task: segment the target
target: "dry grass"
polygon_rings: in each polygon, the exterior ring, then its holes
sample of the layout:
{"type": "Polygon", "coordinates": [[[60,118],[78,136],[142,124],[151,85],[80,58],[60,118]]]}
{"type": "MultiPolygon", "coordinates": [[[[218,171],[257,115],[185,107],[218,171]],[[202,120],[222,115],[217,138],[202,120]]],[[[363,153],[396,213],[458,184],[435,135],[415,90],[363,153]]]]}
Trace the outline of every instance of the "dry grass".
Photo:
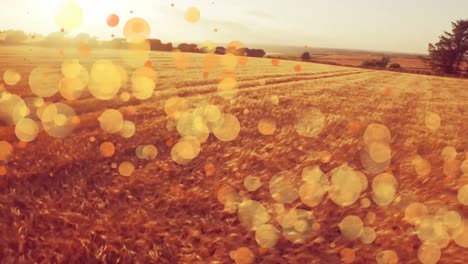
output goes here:
{"type": "MultiPolygon", "coordinates": [[[[216,91],[220,70],[203,80],[200,55],[193,55],[194,65],[184,71],[176,69],[171,57],[164,53],[152,53],[151,60],[159,75],[159,95],[145,101],[131,100],[125,103],[117,99],[103,102],[88,96],[69,103],[81,117],[80,126],[66,139],[53,139],[42,131],[37,139],[25,148],[18,147],[13,127],[0,127],[0,138],[15,145],[14,155],[6,164],[8,175],[0,178],[0,257],[1,263],[52,263],[208,263],[215,261],[230,263],[229,252],[245,245],[254,251],[257,263],[340,263],[339,251],[346,246],[357,249],[355,263],[374,263],[376,253],[383,248],[397,251],[401,263],[417,263],[416,250],[421,242],[406,232],[410,226],[403,221],[404,209],[409,202],[439,200],[468,218],[468,208],[460,206],[456,200],[456,191],[463,179],[459,177],[447,181],[442,171],[441,149],[448,145],[454,146],[459,154],[457,159],[463,160],[467,151],[468,81],[442,78],[303,63],[301,73],[293,70],[297,62],[281,61],[279,66],[273,67],[268,59],[250,59],[247,65],[237,66],[236,73],[240,86],[237,100],[231,104],[217,96],[216,91]],[[391,130],[393,155],[391,169],[399,183],[396,201],[385,209],[373,204],[367,209],[360,209],[358,203],[342,209],[327,199],[320,205],[312,209],[321,226],[318,236],[321,241],[314,238],[302,245],[295,245],[282,238],[274,248],[265,253],[257,246],[253,234],[240,225],[236,215],[225,213],[216,198],[216,188],[225,183],[241,190],[245,175],[260,176],[264,184],[258,191],[246,195],[267,204],[273,202],[266,184],[274,174],[286,170],[297,176],[303,167],[318,164],[325,173],[344,163],[362,171],[358,153],[362,147],[361,138],[364,129],[371,123],[384,123],[391,130]],[[163,110],[164,100],[173,95],[185,96],[193,106],[201,102],[220,104],[224,110],[237,116],[241,124],[241,133],[234,142],[223,143],[211,136],[202,146],[202,153],[188,165],[179,166],[170,159],[170,149],[165,143],[170,139],[177,140],[178,134],[165,130],[166,117],[163,110]],[[345,215],[354,214],[364,218],[367,212],[377,213],[375,226],[378,236],[371,246],[342,239],[337,225],[345,215]],[[127,119],[137,124],[137,133],[129,140],[103,133],[96,118],[108,107],[121,109],[127,119]],[[293,124],[296,114],[311,106],[319,108],[326,117],[326,127],[319,137],[313,139],[301,137],[294,131],[293,124]],[[432,163],[432,173],[424,179],[419,178],[408,164],[408,158],[417,153],[432,163]],[[160,154],[154,161],[137,160],[134,149],[141,144],[155,144],[160,154]],[[257,122],[266,115],[277,120],[278,130],[273,136],[261,136],[257,130],[257,122]],[[429,110],[440,114],[443,126],[434,133],[425,129],[423,115],[429,110]],[[130,178],[120,176],[110,163],[132,160],[137,170],[130,178]],[[99,144],[111,140],[116,146],[116,154],[112,159],[99,156],[99,144]],[[207,162],[215,164],[215,175],[205,176],[204,167],[207,162]],[[324,163],[317,154],[322,151],[331,152],[331,161],[324,163]],[[280,105],[272,105],[269,100],[272,94],[280,97],[280,105]],[[358,122],[359,128],[353,131],[348,130],[350,121],[358,122]],[[136,108],[136,113],[131,115],[126,111],[130,105],[136,108]],[[88,141],[93,135],[97,142],[88,141]],[[328,245],[333,242],[337,245],[333,248],[328,245]]],[[[12,67],[22,72],[23,79],[19,85],[7,89],[24,97],[31,95],[26,83],[29,71],[38,64],[60,65],[62,58],[55,49],[24,48],[19,49],[0,48],[0,72],[12,67]]],[[[466,251],[452,242],[443,251],[440,263],[465,263],[466,251]]],[[[120,59],[114,51],[100,51],[91,58],[83,58],[81,62],[88,67],[97,58],[120,59]]],[[[75,57],[74,51],[64,51],[65,57],[75,57]]],[[[309,208],[297,202],[287,207],[309,208]]],[[[366,190],[361,196],[370,198],[371,190],[366,190]]],[[[50,101],[62,101],[58,95],[50,101]]],[[[369,181],[376,175],[367,174],[369,181]]]]}

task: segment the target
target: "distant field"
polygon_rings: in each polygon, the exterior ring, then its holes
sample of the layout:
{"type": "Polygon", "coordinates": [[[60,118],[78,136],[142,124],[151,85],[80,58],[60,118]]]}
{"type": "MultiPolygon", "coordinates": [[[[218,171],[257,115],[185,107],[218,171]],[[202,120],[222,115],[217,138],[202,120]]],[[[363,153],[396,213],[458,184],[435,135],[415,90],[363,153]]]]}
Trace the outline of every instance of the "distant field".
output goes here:
{"type": "MultiPolygon", "coordinates": [[[[367,51],[361,50],[333,49],[304,47],[288,47],[266,46],[267,50],[271,50],[277,52],[278,56],[284,55],[285,57],[292,58],[300,58],[301,52],[309,52],[313,62],[330,64],[334,64],[342,66],[352,66],[354,67],[361,66],[364,61],[369,60],[380,60],[384,56],[390,57],[390,63],[397,63],[401,65],[401,67],[407,70],[414,71],[431,73],[432,70],[429,64],[425,61],[421,60],[420,55],[425,57],[428,55],[418,54],[403,54],[388,52],[367,51]]],[[[468,65],[466,65],[461,68],[466,68],[468,65]]]]}
{"type": "MultiPolygon", "coordinates": [[[[379,56],[370,54],[358,54],[354,55],[330,55],[320,56],[314,59],[314,61],[328,63],[335,63],[339,65],[356,66],[360,66],[364,61],[369,60],[379,60],[383,57],[379,56]]],[[[391,58],[390,63],[396,63],[400,64],[402,68],[413,70],[420,70],[429,71],[431,70],[430,65],[420,59],[416,56],[387,55],[391,58]]]]}
{"type": "MultiPolygon", "coordinates": [[[[270,59],[245,58],[230,72],[221,65],[204,74],[202,54],[187,54],[188,67],[184,70],[177,68],[171,53],[151,52],[150,59],[152,68],[157,72],[158,80],[154,96],[144,101],[133,97],[127,101],[121,99],[121,93],[130,91],[129,82],[124,84],[116,97],[106,101],[97,100],[87,90],[77,100],[67,101],[58,93],[44,101],[49,102],[63,102],[74,109],[79,119],[74,131],[64,139],[52,138],[42,128],[34,141],[24,145],[16,139],[14,125],[0,125],[0,141],[8,141],[13,147],[12,157],[0,164],[7,172],[0,179],[0,262],[9,263],[25,261],[83,263],[110,262],[155,263],[232,263],[229,252],[240,247],[248,247],[253,251],[256,263],[340,263],[343,248],[354,248],[355,254],[354,263],[374,263],[378,252],[386,249],[396,251],[400,263],[417,263],[417,249],[422,244],[415,233],[415,227],[404,220],[405,208],[413,202],[424,202],[432,215],[441,209],[456,210],[467,222],[468,208],[457,201],[457,190],[468,181],[468,175],[461,176],[460,164],[468,158],[468,80],[455,79],[282,60],[275,67],[270,59]],[[301,172],[305,166],[319,166],[329,180],[332,170],[344,164],[365,174],[369,185],[352,205],[343,207],[336,204],[326,194],[321,203],[311,208],[298,199],[284,205],[287,211],[293,208],[312,211],[319,228],[302,243],[294,244],[285,238],[276,219],[282,218],[273,208],[275,201],[270,194],[269,185],[271,178],[281,172],[297,182],[301,183],[301,172]],[[234,141],[222,142],[211,134],[201,145],[201,153],[186,165],[176,164],[171,157],[171,149],[181,136],[171,125],[164,109],[166,101],[173,96],[185,97],[191,109],[204,104],[217,105],[223,112],[233,114],[240,121],[240,133],[234,141]],[[394,199],[389,206],[379,206],[373,201],[371,183],[378,173],[364,166],[361,157],[364,150],[363,135],[367,127],[374,123],[385,125],[390,132],[391,162],[383,171],[393,174],[398,183],[394,199]],[[269,250],[258,247],[254,233],[241,224],[237,213],[227,212],[217,198],[218,190],[224,186],[232,186],[241,197],[253,199],[263,204],[271,215],[271,222],[281,233],[277,244],[269,250]],[[337,224],[347,215],[356,215],[375,230],[378,237],[369,245],[344,239],[337,224]],[[98,118],[108,108],[116,109],[136,125],[136,133],[129,139],[102,131],[98,118]],[[308,113],[312,106],[324,115],[323,128],[316,137],[300,136],[294,127],[297,117],[308,113]],[[218,83],[228,76],[237,79],[237,95],[228,101],[217,94],[218,83]],[[150,160],[139,159],[134,153],[139,145],[153,144],[158,150],[157,158],[150,160]],[[259,176],[263,185],[257,191],[247,192],[242,184],[246,176],[259,176]],[[258,124],[264,117],[274,121],[276,128],[271,136],[259,133],[258,124]],[[130,161],[136,168],[130,177],[121,176],[113,164],[130,161]],[[429,163],[431,170],[422,176],[412,162],[416,154],[429,163]],[[440,128],[431,131],[425,124],[427,115],[433,112],[440,116],[440,128]],[[100,154],[100,144],[111,141],[115,146],[115,154],[107,159],[100,154]],[[441,153],[448,145],[457,150],[454,159],[447,164],[441,153]],[[372,204],[367,208],[360,206],[364,198],[369,198],[372,204]]],[[[81,55],[75,50],[59,50],[34,47],[0,47],[0,76],[7,68],[21,72],[22,80],[15,86],[4,85],[4,89],[25,99],[34,96],[28,86],[28,74],[38,65],[47,65],[59,71],[63,60],[77,58],[89,70],[97,59],[108,59],[124,65],[117,50],[95,50],[88,56],[81,55]]],[[[466,263],[466,250],[451,241],[442,250],[441,263],[466,263]]],[[[332,55],[318,58],[324,61],[357,66],[372,56],[332,55]]],[[[426,68],[418,59],[391,58],[406,68],[426,68]]],[[[124,66],[129,77],[134,70],[124,66]]]]}

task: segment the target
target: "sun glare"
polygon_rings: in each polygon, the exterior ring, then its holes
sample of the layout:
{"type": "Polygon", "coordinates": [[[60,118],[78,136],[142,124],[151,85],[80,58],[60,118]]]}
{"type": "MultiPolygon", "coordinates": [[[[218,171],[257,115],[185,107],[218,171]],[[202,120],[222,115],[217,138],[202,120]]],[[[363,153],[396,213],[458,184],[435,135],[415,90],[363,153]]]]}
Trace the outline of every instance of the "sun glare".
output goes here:
{"type": "Polygon", "coordinates": [[[83,0],[50,0],[46,8],[50,14],[49,18],[54,19],[54,23],[57,27],[53,30],[61,30],[62,28],[66,31],[71,33],[78,32],[85,32],[91,29],[99,29],[101,26],[104,30],[106,26],[106,18],[115,11],[109,3],[110,2],[105,0],[96,2],[97,1],[83,0]]]}

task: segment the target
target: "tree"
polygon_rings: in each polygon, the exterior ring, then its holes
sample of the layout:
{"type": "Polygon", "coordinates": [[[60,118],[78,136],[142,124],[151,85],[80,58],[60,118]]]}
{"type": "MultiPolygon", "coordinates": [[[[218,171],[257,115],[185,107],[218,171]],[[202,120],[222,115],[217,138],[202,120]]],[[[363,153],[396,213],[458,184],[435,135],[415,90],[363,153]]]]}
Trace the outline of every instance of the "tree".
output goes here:
{"type": "Polygon", "coordinates": [[[69,45],[70,39],[66,37],[64,33],[60,32],[52,32],[47,35],[42,42],[42,44],[46,46],[59,47],[63,47],[67,46],[68,43],[69,45]]]}
{"type": "Polygon", "coordinates": [[[304,52],[303,54],[302,52],[301,59],[301,60],[305,61],[309,61],[311,58],[310,53],[308,52],[304,52]]]}
{"type": "Polygon", "coordinates": [[[380,67],[385,68],[386,68],[390,61],[390,57],[384,56],[383,56],[380,62],[380,67]]]}
{"type": "Polygon", "coordinates": [[[226,54],[226,48],[222,47],[218,47],[220,46],[216,47],[215,52],[215,54],[223,55],[226,54]]]}
{"type": "Polygon", "coordinates": [[[249,57],[264,57],[266,53],[263,49],[248,49],[247,53],[249,57]]]}
{"type": "Polygon", "coordinates": [[[149,42],[150,42],[150,46],[151,50],[156,51],[172,51],[173,49],[172,43],[169,43],[165,44],[160,41],[162,40],[156,39],[150,39],[149,42]]]}
{"type": "Polygon", "coordinates": [[[86,33],[80,33],[74,37],[72,41],[73,46],[77,46],[78,47],[81,45],[85,44],[90,47],[97,47],[98,45],[98,43],[97,38],[90,35],[86,33]]]}
{"type": "MultiPolygon", "coordinates": [[[[262,57],[266,54],[264,50],[262,49],[252,49],[244,47],[237,49],[230,49],[230,53],[231,53],[237,56],[241,56],[256,57],[262,57]]],[[[227,49],[226,52],[228,52],[229,53],[227,49]]]]}
{"type": "Polygon", "coordinates": [[[116,49],[123,49],[127,47],[127,44],[126,39],[122,38],[115,38],[109,41],[105,41],[101,43],[101,46],[105,48],[116,49]]]}
{"type": "Polygon", "coordinates": [[[430,62],[433,69],[449,74],[455,74],[459,73],[461,64],[462,64],[468,51],[468,20],[457,20],[456,22],[452,22],[452,33],[444,32],[444,34],[439,37],[439,42],[433,44],[429,43],[429,52],[431,61],[430,62]]]}
{"type": "Polygon", "coordinates": [[[28,35],[24,32],[19,30],[8,30],[2,33],[4,33],[4,43],[7,44],[11,45],[20,44],[24,42],[28,39],[28,35]]]}
{"type": "Polygon", "coordinates": [[[362,65],[363,67],[378,68],[386,68],[390,61],[390,58],[386,56],[384,56],[380,59],[382,60],[368,60],[363,62],[362,65]]]}
{"type": "Polygon", "coordinates": [[[196,53],[200,52],[196,44],[192,44],[182,43],[178,45],[177,48],[179,50],[182,52],[191,52],[196,53]]]}
{"type": "Polygon", "coordinates": [[[88,41],[87,45],[90,47],[99,47],[99,40],[98,42],[97,37],[91,37],[88,41]]]}
{"type": "Polygon", "coordinates": [[[89,34],[85,33],[80,33],[76,35],[73,39],[74,44],[87,44],[91,37],[89,34]]]}
{"type": "Polygon", "coordinates": [[[228,47],[228,52],[235,54],[233,55],[242,56],[251,56],[249,55],[250,49],[243,47],[242,48],[236,49],[229,49],[228,47]]]}

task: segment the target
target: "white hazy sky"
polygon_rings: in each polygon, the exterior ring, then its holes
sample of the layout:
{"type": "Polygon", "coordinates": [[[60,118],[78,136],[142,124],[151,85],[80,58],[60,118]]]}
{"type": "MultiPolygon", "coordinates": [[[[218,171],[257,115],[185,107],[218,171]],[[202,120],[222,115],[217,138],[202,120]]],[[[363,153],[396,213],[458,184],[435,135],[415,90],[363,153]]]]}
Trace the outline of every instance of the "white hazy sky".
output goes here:
{"type": "MultiPolygon", "coordinates": [[[[85,32],[108,40],[113,33],[117,38],[122,36],[122,29],[126,20],[135,17],[141,17],[148,21],[152,30],[151,37],[160,38],[165,42],[198,41],[210,40],[221,43],[237,40],[249,44],[269,44],[337,48],[426,53],[428,42],[434,42],[444,30],[449,30],[451,21],[468,18],[468,0],[74,0],[80,3],[84,11],[84,21],[82,27],[71,34],[85,32]],[[199,22],[191,24],[184,20],[184,12],[190,5],[200,9],[201,17],[199,22]],[[121,20],[120,25],[112,29],[106,25],[106,17],[112,13],[119,15],[121,20]],[[218,33],[213,32],[214,27],[219,29],[218,33]]],[[[54,19],[57,8],[64,0],[1,0],[0,29],[17,29],[44,34],[59,30],[54,19]]]]}

